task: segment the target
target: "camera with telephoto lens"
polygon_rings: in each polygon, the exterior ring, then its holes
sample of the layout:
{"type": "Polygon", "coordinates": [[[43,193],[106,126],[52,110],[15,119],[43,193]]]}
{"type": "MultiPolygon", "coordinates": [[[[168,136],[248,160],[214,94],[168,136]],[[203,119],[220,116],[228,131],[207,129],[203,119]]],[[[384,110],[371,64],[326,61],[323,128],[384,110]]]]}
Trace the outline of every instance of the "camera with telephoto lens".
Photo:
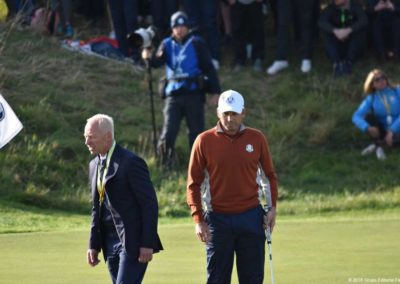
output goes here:
{"type": "Polygon", "coordinates": [[[147,28],[140,28],[131,33],[127,35],[128,44],[133,48],[148,48],[152,46],[152,42],[156,34],[156,29],[154,26],[150,26],[147,28]]]}

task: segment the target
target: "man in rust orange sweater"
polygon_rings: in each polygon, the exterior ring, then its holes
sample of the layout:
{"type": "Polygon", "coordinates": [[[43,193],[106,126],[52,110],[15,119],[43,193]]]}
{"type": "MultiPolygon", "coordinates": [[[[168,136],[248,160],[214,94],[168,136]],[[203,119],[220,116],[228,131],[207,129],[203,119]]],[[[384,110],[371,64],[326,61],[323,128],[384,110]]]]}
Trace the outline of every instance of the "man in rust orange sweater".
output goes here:
{"type": "Polygon", "coordinates": [[[269,150],[268,143],[264,135],[256,129],[245,127],[242,123],[245,116],[244,99],[237,91],[229,90],[220,95],[217,112],[219,120],[217,126],[200,134],[195,141],[193,146],[188,170],[187,191],[187,202],[194,220],[196,234],[201,241],[206,243],[207,263],[207,283],[216,283],[221,284],[230,283],[234,257],[236,253],[237,270],[240,283],[262,284],[264,275],[265,249],[265,238],[264,229],[274,230],[277,198],[278,194],[276,175],[269,150]],[[264,192],[268,201],[268,212],[266,216],[261,204],[259,192],[260,188],[269,189],[264,192]],[[203,209],[202,201],[206,208],[203,209]]]}

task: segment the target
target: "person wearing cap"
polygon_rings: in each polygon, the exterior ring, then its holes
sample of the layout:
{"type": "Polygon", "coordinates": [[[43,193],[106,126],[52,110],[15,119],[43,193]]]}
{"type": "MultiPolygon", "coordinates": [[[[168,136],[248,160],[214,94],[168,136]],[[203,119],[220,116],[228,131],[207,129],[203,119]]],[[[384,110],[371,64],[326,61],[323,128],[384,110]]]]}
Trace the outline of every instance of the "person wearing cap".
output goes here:
{"type": "Polygon", "coordinates": [[[245,115],[244,99],[240,93],[230,90],[222,93],[219,98],[217,112],[219,120],[217,126],[202,133],[196,138],[192,150],[188,169],[187,188],[187,200],[195,225],[195,232],[199,240],[205,243],[207,258],[207,283],[230,283],[233,264],[235,253],[239,283],[263,284],[265,255],[265,230],[269,229],[272,233],[275,224],[276,208],[278,192],[277,185],[277,176],[275,172],[266,137],[258,130],[245,126],[243,122],[245,115]],[[266,197],[268,210],[266,215],[259,198],[260,188],[262,188],[266,197]],[[202,203],[206,204],[204,209],[202,203]]]}
{"type": "Polygon", "coordinates": [[[188,16],[183,12],[177,12],[172,15],[171,20],[172,35],[164,39],[161,43],[156,53],[153,53],[151,49],[144,49],[142,53],[143,59],[148,60],[151,66],[156,68],[166,65],[166,76],[165,85],[162,90],[165,100],[163,129],[158,144],[159,152],[162,164],[167,168],[171,168],[174,155],[175,142],[179,131],[181,120],[185,117],[188,130],[189,147],[191,147],[197,135],[204,130],[204,105],[206,92],[211,95],[209,103],[213,105],[217,103],[220,90],[220,86],[217,74],[212,62],[208,49],[204,41],[201,37],[189,33],[188,24],[188,16]]]}

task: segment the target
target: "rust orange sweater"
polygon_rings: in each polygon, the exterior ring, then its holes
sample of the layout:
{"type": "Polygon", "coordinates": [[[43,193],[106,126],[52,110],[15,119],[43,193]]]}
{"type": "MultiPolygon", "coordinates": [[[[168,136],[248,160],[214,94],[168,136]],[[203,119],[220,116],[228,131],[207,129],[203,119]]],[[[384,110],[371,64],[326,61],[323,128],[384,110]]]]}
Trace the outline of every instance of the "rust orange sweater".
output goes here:
{"type": "Polygon", "coordinates": [[[203,197],[208,206],[215,212],[231,214],[240,213],[255,207],[260,203],[258,194],[259,186],[256,180],[257,176],[257,170],[260,168],[268,179],[270,184],[272,206],[276,207],[278,191],[277,186],[277,177],[273,165],[267,141],[264,135],[259,131],[255,129],[242,127],[238,134],[232,137],[224,133],[219,123],[215,128],[206,131],[200,134],[195,141],[192,150],[188,169],[187,192],[187,202],[191,210],[191,213],[196,223],[203,221],[203,213],[201,193],[201,188],[204,187],[203,197]]]}

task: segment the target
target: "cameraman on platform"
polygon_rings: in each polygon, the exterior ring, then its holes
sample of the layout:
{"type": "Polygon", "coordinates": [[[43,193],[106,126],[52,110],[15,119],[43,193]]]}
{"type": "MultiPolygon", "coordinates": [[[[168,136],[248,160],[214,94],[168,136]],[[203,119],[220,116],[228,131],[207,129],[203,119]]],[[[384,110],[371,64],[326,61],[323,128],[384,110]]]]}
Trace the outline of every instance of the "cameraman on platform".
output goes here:
{"type": "Polygon", "coordinates": [[[188,26],[188,16],[183,12],[176,12],[171,17],[171,22],[172,36],[163,39],[155,55],[150,48],[143,49],[142,56],[144,60],[148,60],[151,67],[159,67],[165,64],[166,68],[165,84],[162,89],[163,97],[165,99],[164,114],[164,122],[162,132],[158,142],[158,149],[161,159],[162,164],[169,170],[172,166],[175,142],[182,118],[186,116],[186,122],[188,129],[188,134],[190,149],[198,134],[204,131],[205,117],[204,109],[205,93],[209,93],[211,96],[209,100],[210,104],[216,106],[218,101],[218,95],[221,91],[219,81],[207,46],[203,39],[196,35],[190,34],[188,26]]]}

